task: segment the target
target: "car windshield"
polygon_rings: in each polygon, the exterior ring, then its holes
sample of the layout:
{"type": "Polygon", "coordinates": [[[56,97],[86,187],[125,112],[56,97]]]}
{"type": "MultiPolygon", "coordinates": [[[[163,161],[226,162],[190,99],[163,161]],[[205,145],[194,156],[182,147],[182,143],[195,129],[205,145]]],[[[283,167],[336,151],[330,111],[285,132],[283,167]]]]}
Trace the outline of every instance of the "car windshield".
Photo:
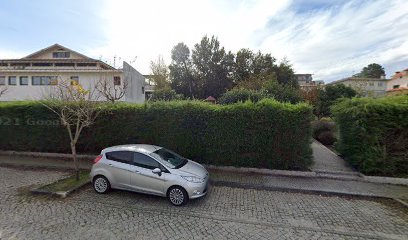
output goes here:
{"type": "Polygon", "coordinates": [[[152,153],[152,155],[159,158],[163,164],[167,165],[166,166],[174,169],[175,168],[179,168],[185,165],[188,161],[188,160],[177,154],[167,149],[163,148],[160,149],[152,153]]]}

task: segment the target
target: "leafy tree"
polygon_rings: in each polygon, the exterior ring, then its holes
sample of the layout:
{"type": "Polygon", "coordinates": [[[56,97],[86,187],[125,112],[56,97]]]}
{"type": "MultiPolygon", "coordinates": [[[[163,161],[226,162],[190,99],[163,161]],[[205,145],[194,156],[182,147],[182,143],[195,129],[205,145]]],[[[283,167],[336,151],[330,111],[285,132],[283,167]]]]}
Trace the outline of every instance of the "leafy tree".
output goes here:
{"type": "Polygon", "coordinates": [[[220,46],[218,39],[214,36],[210,38],[204,36],[200,42],[201,43],[196,44],[192,54],[192,59],[196,72],[196,76],[200,81],[202,83],[200,91],[201,92],[200,96],[204,98],[210,96],[218,97],[232,87],[232,74],[234,63],[234,55],[230,52],[226,52],[225,48],[220,46]]]}
{"type": "Polygon", "coordinates": [[[202,79],[202,91],[203,97],[207,97],[208,95],[212,95],[216,97],[227,90],[232,87],[231,77],[233,69],[234,54],[225,51],[224,47],[220,47],[220,44],[218,40],[215,36],[212,36],[211,39],[206,36],[204,36],[200,42],[201,43],[195,45],[192,56],[195,67],[197,71],[198,78],[202,79]]]}
{"type": "Polygon", "coordinates": [[[178,93],[180,93],[193,99],[197,94],[198,91],[197,86],[197,81],[194,76],[193,69],[193,64],[191,60],[190,51],[188,47],[183,43],[178,43],[172,50],[171,54],[172,62],[170,66],[169,65],[170,73],[171,87],[178,93]]]}
{"type": "Polygon", "coordinates": [[[271,80],[273,81],[268,81],[268,82],[264,88],[264,94],[265,94],[269,97],[276,99],[277,101],[284,102],[297,103],[302,101],[302,97],[301,96],[298,88],[288,85],[284,85],[280,84],[276,81],[271,80]]]}
{"type": "Polygon", "coordinates": [[[354,75],[353,76],[353,77],[357,77],[374,78],[381,78],[381,76],[385,75],[385,71],[383,67],[380,65],[376,63],[373,63],[363,68],[361,72],[354,75]]]}
{"type": "Polygon", "coordinates": [[[275,68],[274,70],[275,65],[274,64],[276,60],[269,54],[262,54],[261,52],[255,53],[248,49],[242,49],[237,52],[235,60],[235,66],[233,76],[234,81],[237,85],[241,81],[247,81],[250,79],[254,79],[261,75],[265,76],[274,74],[275,68]]]}
{"type": "Polygon", "coordinates": [[[164,89],[169,89],[170,87],[169,74],[169,69],[166,65],[162,56],[158,56],[157,60],[155,61],[151,61],[150,64],[150,69],[152,77],[153,82],[155,83],[155,90],[164,89]]]}
{"type": "Polygon", "coordinates": [[[343,84],[337,84],[335,85],[328,85],[323,89],[318,90],[318,102],[315,107],[314,110],[315,114],[319,119],[322,117],[331,115],[330,109],[332,105],[336,103],[339,99],[344,98],[351,98],[356,96],[357,92],[353,89],[350,87],[348,87],[343,84]]]}
{"type": "Polygon", "coordinates": [[[285,57],[279,64],[274,66],[274,71],[276,75],[277,80],[279,84],[286,85],[296,88],[300,87],[299,86],[294,73],[293,67],[287,59],[285,57]]]}

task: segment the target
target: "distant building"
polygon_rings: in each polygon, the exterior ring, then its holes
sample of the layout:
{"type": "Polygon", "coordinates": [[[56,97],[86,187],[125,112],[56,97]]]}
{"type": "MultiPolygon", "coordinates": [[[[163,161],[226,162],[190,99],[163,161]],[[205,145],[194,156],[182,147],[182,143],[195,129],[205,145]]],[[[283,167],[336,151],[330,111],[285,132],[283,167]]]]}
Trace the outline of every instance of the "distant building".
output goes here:
{"type": "Polygon", "coordinates": [[[406,70],[396,72],[388,82],[387,85],[387,95],[393,95],[408,94],[408,69],[404,69],[406,70]]]}
{"type": "Polygon", "coordinates": [[[37,100],[42,99],[49,90],[60,81],[72,82],[71,84],[78,83],[87,89],[94,89],[98,81],[102,79],[107,79],[112,80],[115,86],[123,86],[125,80],[128,86],[124,97],[119,101],[124,101],[138,103],[143,103],[145,100],[144,85],[145,87],[145,77],[127,63],[123,61],[123,69],[117,69],[99,60],[93,59],[58,44],[55,44],[20,59],[4,59],[0,60],[0,87],[7,88],[7,91],[0,99],[2,101],[37,100]]]}
{"type": "Polygon", "coordinates": [[[312,75],[313,74],[295,74],[295,76],[298,82],[300,89],[305,90],[310,90],[318,87],[319,86],[324,85],[324,81],[320,80],[314,81],[312,75]]]}
{"type": "Polygon", "coordinates": [[[344,84],[344,85],[352,88],[357,91],[357,92],[363,96],[367,96],[378,97],[383,96],[386,94],[387,84],[389,80],[384,77],[380,78],[366,78],[352,77],[348,77],[350,78],[346,78],[329,83],[326,84],[329,85],[344,84]]]}

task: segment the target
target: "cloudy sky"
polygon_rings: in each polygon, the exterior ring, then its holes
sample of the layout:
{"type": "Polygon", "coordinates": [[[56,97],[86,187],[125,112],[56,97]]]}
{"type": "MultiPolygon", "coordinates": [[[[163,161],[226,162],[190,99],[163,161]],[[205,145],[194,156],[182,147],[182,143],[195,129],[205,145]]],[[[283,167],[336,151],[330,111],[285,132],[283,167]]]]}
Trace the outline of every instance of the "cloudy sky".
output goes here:
{"type": "Polygon", "coordinates": [[[0,59],[9,58],[19,58],[55,43],[59,43],[94,58],[101,59],[113,63],[113,56],[131,62],[143,74],[149,74],[149,62],[161,54],[170,64],[170,50],[179,42],[184,42],[191,48],[205,35],[216,35],[227,50],[236,51],[241,48],[248,48],[270,53],[278,59],[286,58],[290,60],[297,73],[314,73],[314,79],[328,82],[351,75],[370,63],[375,62],[385,66],[388,78],[396,71],[408,68],[408,0],[210,0],[206,1],[182,0],[85,0],[12,0],[0,0],[0,59]]]}

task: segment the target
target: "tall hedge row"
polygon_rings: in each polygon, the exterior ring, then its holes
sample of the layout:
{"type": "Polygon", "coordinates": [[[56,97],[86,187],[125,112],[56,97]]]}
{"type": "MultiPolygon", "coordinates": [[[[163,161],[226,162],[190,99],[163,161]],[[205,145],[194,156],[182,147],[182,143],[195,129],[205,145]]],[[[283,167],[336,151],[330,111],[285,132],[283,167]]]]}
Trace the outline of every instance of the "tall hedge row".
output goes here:
{"type": "Polygon", "coordinates": [[[340,152],[351,164],[355,166],[364,173],[371,174],[401,176],[408,176],[408,96],[402,96],[398,97],[390,97],[377,99],[365,98],[360,98],[345,100],[335,105],[332,109],[335,119],[339,128],[340,138],[337,147],[340,152]]]}
{"type": "MultiPolygon", "coordinates": [[[[255,167],[263,167],[275,169],[304,169],[311,164],[311,129],[310,125],[311,115],[311,108],[305,104],[299,104],[295,105],[277,102],[269,98],[256,103],[246,102],[225,106],[215,105],[194,101],[158,102],[144,105],[126,104],[103,105],[104,110],[93,126],[84,130],[77,147],[78,151],[84,153],[97,153],[106,147],[114,145],[134,143],[147,143],[166,147],[175,151],[184,156],[202,163],[220,165],[255,167]]],[[[0,149],[7,150],[55,152],[70,152],[66,129],[59,125],[55,115],[40,104],[35,102],[11,102],[9,103],[0,103],[0,149]]]]}

